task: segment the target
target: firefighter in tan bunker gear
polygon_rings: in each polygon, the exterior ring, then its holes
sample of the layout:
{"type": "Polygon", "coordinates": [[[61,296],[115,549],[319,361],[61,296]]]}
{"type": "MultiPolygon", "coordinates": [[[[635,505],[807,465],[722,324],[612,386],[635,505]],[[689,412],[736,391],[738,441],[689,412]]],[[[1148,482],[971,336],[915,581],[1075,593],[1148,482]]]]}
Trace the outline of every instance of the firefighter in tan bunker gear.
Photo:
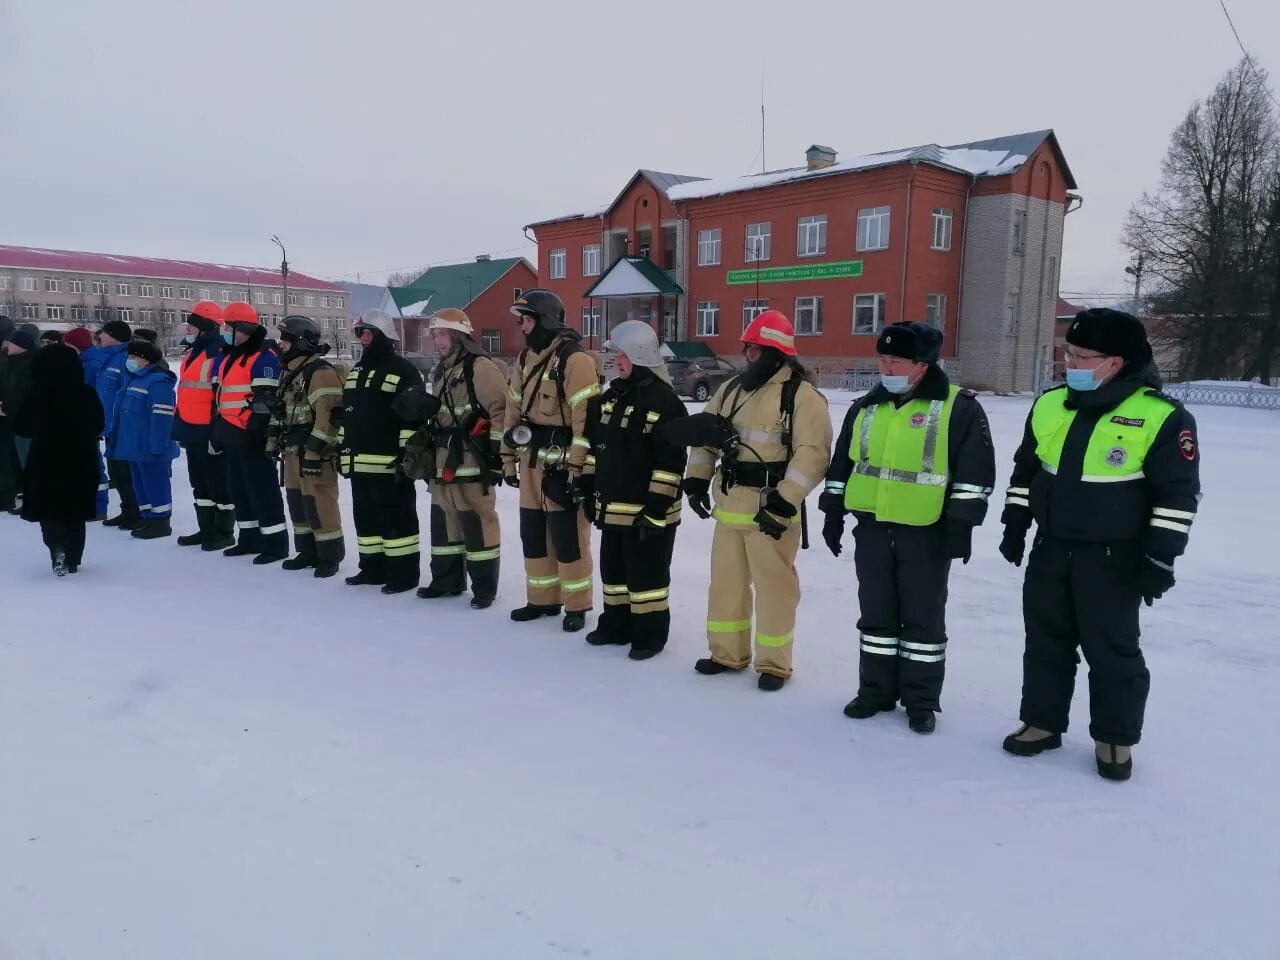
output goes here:
{"type": "Polygon", "coordinates": [[[284,369],[268,429],[266,449],[268,453],[282,452],[284,483],[296,555],[283,563],[284,570],[314,569],[315,578],[335,576],[345,555],[337,475],[334,462],[338,432],[333,420],[334,410],[342,406],[343,380],[338,370],[323,358],[329,346],[321,343],[321,329],[314,319],[293,314],[284,318],[278,326],[284,369]]]}
{"type": "Polygon", "coordinates": [[[590,523],[582,508],[578,480],[588,461],[589,445],[586,435],[589,403],[602,392],[595,360],[581,347],[579,334],[565,326],[563,302],[552,292],[535,288],[522,294],[510,309],[519,319],[527,345],[514,363],[509,385],[502,456],[505,483],[520,488],[520,530],[527,580],[527,604],[510,614],[517,623],[558,615],[564,606],[563,630],[574,632],[584,629],[586,612],[591,609],[593,592],[590,523]]]}
{"type": "Polygon", "coordinates": [[[701,516],[715,516],[707,622],[710,657],[698,661],[695,668],[704,675],[742,669],[752,663],[754,598],[754,657],[760,690],[779,690],[792,673],[792,643],[800,589],[795,560],[801,539],[801,509],[806,495],[822,481],[830,455],[832,431],[826,400],[808,380],[796,357],[793,326],[781,312],[770,309],[756,318],[741,337],[748,366],[743,374],[724,383],[696,421],[712,414],[725,434],[724,441],[692,448],[684,488],[691,508],[701,516]]]}
{"type": "Polygon", "coordinates": [[[502,370],[473,339],[473,326],[465,311],[448,307],[436,312],[428,325],[440,360],[433,373],[432,392],[441,403],[430,427],[435,450],[433,475],[428,480],[431,497],[431,583],[416,594],[425,600],[462,594],[470,577],[473,609],[489,608],[497,593],[501,539],[494,489],[503,480],[499,453],[507,404],[507,380],[502,370]]]}

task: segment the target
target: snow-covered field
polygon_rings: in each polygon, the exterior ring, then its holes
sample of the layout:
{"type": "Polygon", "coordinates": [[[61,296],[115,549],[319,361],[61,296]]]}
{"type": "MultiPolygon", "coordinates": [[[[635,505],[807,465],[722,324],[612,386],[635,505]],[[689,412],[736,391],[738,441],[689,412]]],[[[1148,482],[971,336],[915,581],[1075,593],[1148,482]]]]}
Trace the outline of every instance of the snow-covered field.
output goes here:
{"type": "MultiPolygon", "coordinates": [[[[952,573],[948,678],[937,734],[910,734],[902,711],[857,723],[840,712],[857,687],[853,551],[834,561],[820,543],[800,558],[803,585],[794,679],[781,694],[758,693],[751,675],[699,677],[711,524],[689,517],[677,542],[673,639],[663,657],[633,664],[620,649],[592,649],[551,621],[514,626],[506,611],[523,600],[514,494],[501,492],[506,557],[500,605],[477,613],[462,599],[432,602],[376,592],[92,528],[83,573],[60,582],[51,576],[36,526],[0,517],[0,959],[219,960],[592,957],[597,958],[1274,958],[1280,955],[1280,758],[1272,726],[1280,700],[1280,521],[1275,513],[1280,413],[1200,407],[1205,496],[1176,590],[1143,616],[1154,690],[1132,782],[1118,786],[1096,777],[1081,696],[1065,749],[1030,761],[1003,754],[999,740],[1016,726],[1022,644],[1018,571],[997,556],[999,502],[1029,398],[988,398],[1002,479],[973,561],[952,573]]],[[[188,492],[178,481],[176,529],[192,528],[188,492]]],[[[849,397],[832,404],[838,424],[849,397]]]]}

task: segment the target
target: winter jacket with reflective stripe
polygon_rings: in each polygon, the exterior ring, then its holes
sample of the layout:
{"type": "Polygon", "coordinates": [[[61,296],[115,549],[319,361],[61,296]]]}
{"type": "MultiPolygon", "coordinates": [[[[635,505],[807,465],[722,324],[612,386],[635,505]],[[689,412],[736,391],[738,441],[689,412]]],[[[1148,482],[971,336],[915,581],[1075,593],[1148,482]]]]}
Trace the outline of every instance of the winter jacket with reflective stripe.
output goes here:
{"type": "MultiPolygon", "coordinates": [[[[717,413],[729,419],[743,441],[739,454],[741,464],[782,462],[787,459],[783,438],[781,418],[782,391],[793,372],[789,365],[784,367],[756,391],[742,391],[739,377],[724,383],[704,408],[706,413],[717,413]]],[[[797,510],[809,492],[821,482],[831,455],[832,427],[826,398],[806,380],[796,390],[792,430],[792,456],[776,488],[779,494],[797,510]]],[[[761,489],[742,485],[731,487],[726,494],[718,481],[712,484],[716,519],[736,526],[755,526],[754,518],[761,508],[761,489]]],[[[693,448],[689,454],[687,473],[688,477],[711,480],[716,474],[719,453],[708,448],[693,448]]]]}
{"type": "MultiPolygon", "coordinates": [[[[570,469],[579,471],[585,466],[588,450],[586,435],[589,401],[601,394],[598,371],[591,355],[581,350],[571,353],[561,366],[557,353],[568,339],[562,334],[546,350],[536,353],[527,349],[520,354],[513,366],[509,388],[505,422],[508,429],[515,427],[526,416],[534,426],[567,428],[568,450],[552,451],[551,457],[569,465],[570,469]]],[[[519,453],[504,444],[502,454],[506,471],[512,473],[519,453]]],[[[544,449],[539,463],[547,462],[544,449]]]]}
{"type": "Polygon", "coordinates": [[[127,359],[127,344],[116,344],[109,347],[101,348],[102,356],[102,367],[95,385],[105,414],[106,427],[104,435],[110,437],[114,424],[117,419],[114,412],[117,400],[127,376],[125,367],[127,359]]]}
{"type": "Polygon", "coordinates": [[[344,384],[338,371],[319,355],[298,356],[289,361],[282,376],[280,390],[270,423],[267,449],[298,453],[313,459],[325,459],[337,445],[338,432],[333,420],[333,412],[342,406],[344,384]]]}
{"type": "Polygon", "coordinates": [[[1040,395],[1027,420],[1022,443],[1016,453],[1002,521],[1014,531],[1025,532],[1034,518],[1041,532],[1055,538],[1100,543],[1140,539],[1145,554],[1168,564],[1184,552],[1200,495],[1198,438],[1194,418],[1179,402],[1158,392],[1159,377],[1150,369],[1111,381],[1093,392],[1076,392],[1060,386],[1040,395]],[[1148,421],[1157,419],[1162,422],[1153,431],[1148,421]],[[1094,462],[1103,449],[1101,465],[1094,462]]]}
{"type": "Polygon", "coordinates": [[[175,438],[181,442],[207,442],[215,408],[214,392],[224,346],[220,332],[202,334],[191,346],[181,361],[177,392],[177,416],[175,420],[175,438]]]}
{"type": "Polygon", "coordinates": [[[177,378],[174,373],[161,365],[151,364],[136,376],[127,372],[113,412],[114,423],[108,428],[107,454],[110,459],[142,463],[158,463],[168,461],[178,457],[178,446],[172,439],[176,397],[175,385],[177,378]]]}
{"type": "Polygon", "coordinates": [[[497,465],[506,421],[507,397],[507,380],[503,371],[493,359],[482,354],[472,354],[456,348],[433,371],[432,393],[441,400],[441,407],[432,421],[437,440],[435,481],[440,482],[474,482],[482,478],[491,465],[497,465]],[[481,412],[473,409],[466,383],[465,366],[471,356],[472,380],[478,403],[488,415],[488,426],[480,426],[481,412]],[[455,427],[474,437],[474,444],[487,454],[486,463],[481,463],[477,458],[472,444],[454,436],[455,427]],[[453,480],[444,479],[446,469],[453,469],[453,480]]]}
{"type": "MultiPolygon", "coordinates": [[[[240,430],[246,430],[255,414],[252,408],[255,399],[271,406],[278,388],[281,370],[279,356],[272,349],[264,349],[247,355],[225,354],[219,367],[215,395],[219,419],[240,430]]],[[[264,430],[269,415],[257,414],[264,430]]]]}
{"type": "Polygon", "coordinates": [[[645,368],[637,367],[631,378],[614,380],[597,403],[593,402],[587,433],[592,448],[584,474],[592,475],[601,517],[606,524],[631,525],[642,517],[650,526],[661,527],[680,522],[680,486],[687,460],[686,449],[663,442],[661,427],[670,421],[687,415],[687,409],[670,385],[645,368]]]}
{"type": "Polygon", "coordinates": [[[368,349],[346,378],[342,399],[344,407],[339,426],[340,465],[345,474],[395,476],[397,462],[405,444],[414,432],[413,426],[395,414],[391,408],[396,396],[412,388],[425,389],[422,375],[414,365],[388,348],[384,352],[368,349]]]}
{"type": "Polygon", "coordinates": [[[824,512],[854,512],[861,520],[872,519],[887,522],[914,523],[901,517],[849,510],[847,497],[848,485],[856,471],[873,477],[877,468],[893,487],[915,486],[894,479],[931,481],[929,477],[908,477],[903,474],[922,472],[943,475],[938,489],[945,492],[940,513],[927,522],[954,519],[976,526],[984,521],[995,478],[994,452],[986,415],[973,393],[960,389],[952,400],[947,430],[934,441],[945,444],[942,471],[936,459],[933,468],[924,472],[914,465],[896,462],[872,464],[862,454],[862,438],[856,427],[861,427],[874,410],[911,408],[923,417],[917,426],[908,415],[894,420],[896,427],[914,437],[917,431],[928,432],[933,422],[929,416],[934,404],[945,402],[953,389],[942,369],[932,366],[909,397],[894,395],[879,385],[853,403],[845,417],[827,473],[825,491],[820,504],[824,512]],[[883,471],[900,471],[897,475],[883,471]]]}

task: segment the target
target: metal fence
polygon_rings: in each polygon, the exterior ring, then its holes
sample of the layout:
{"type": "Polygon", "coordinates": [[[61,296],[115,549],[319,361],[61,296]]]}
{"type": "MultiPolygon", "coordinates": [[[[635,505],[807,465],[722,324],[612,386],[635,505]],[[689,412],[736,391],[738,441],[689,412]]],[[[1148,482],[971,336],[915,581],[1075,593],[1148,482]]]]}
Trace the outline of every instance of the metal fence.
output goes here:
{"type": "Polygon", "coordinates": [[[1175,384],[1163,386],[1164,393],[1186,404],[1196,404],[1280,410],[1280,389],[1259,384],[1238,385],[1222,384],[1175,384]]]}

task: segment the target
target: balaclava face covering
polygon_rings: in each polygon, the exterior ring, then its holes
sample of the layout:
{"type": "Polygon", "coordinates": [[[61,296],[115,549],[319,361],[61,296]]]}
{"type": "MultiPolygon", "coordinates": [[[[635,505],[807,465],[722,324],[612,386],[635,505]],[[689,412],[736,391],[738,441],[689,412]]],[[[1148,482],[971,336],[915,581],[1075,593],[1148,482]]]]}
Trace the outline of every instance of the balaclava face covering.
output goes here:
{"type": "Polygon", "coordinates": [[[758,360],[748,365],[740,381],[743,389],[749,392],[754,391],[769,381],[782,367],[786,360],[785,356],[775,348],[766,346],[761,348],[761,355],[758,360]]]}

